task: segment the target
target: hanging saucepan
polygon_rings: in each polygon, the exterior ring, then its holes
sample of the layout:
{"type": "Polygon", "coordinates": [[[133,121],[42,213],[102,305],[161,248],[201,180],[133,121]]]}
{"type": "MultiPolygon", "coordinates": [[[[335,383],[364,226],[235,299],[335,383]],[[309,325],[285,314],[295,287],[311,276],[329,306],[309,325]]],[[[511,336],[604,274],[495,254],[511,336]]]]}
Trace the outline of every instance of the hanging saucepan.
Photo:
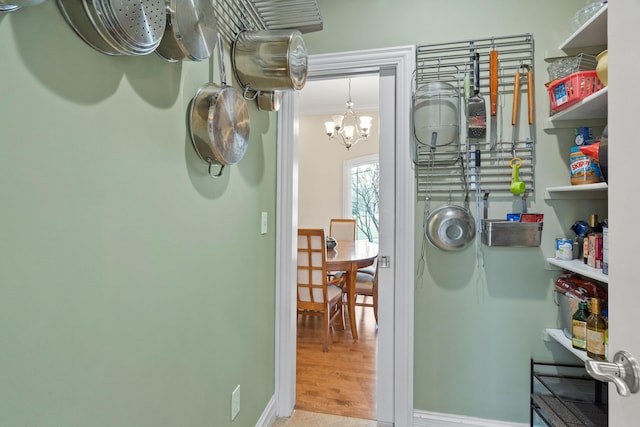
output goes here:
{"type": "Polygon", "coordinates": [[[166,26],[166,8],[164,0],[137,0],[133,2],[129,0],[57,0],[58,5],[67,22],[78,35],[82,39],[93,48],[108,55],[145,55],[154,51],[160,42],[166,26]]]}
{"type": "Polygon", "coordinates": [[[161,41],[156,49],[156,53],[170,62],[174,62],[186,59],[194,61],[201,61],[210,57],[216,44],[217,22],[212,0],[166,0],[166,15],[167,25],[161,41]]]}
{"type": "Polygon", "coordinates": [[[224,166],[234,164],[241,160],[245,153],[248,145],[250,128],[248,107],[242,93],[231,86],[227,86],[224,62],[223,43],[218,32],[218,46],[221,84],[208,83],[198,89],[195,96],[191,102],[189,114],[190,118],[189,125],[192,142],[195,150],[199,157],[209,165],[209,174],[214,177],[220,176],[224,166]],[[212,165],[220,165],[218,173],[212,174],[212,165]]]}
{"type": "Polygon", "coordinates": [[[282,91],[259,91],[257,97],[257,101],[258,109],[262,111],[278,111],[281,105],[282,101],[282,91]]]}
{"type": "Polygon", "coordinates": [[[252,91],[299,90],[303,88],[306,81],[308,66],[307,52],[301,32],[297,30],[260,30],[256,31],[243,31],[238,34],[233,45],[232,62],[237,81],[245,88],[245,92],[252,91]]]}
{"type": "Polygon", "coordinates": [[[45,0],[0,0],[0,12],[12,12],[17,10],[25,6],[31,6],[39,4],[45,0]]]}

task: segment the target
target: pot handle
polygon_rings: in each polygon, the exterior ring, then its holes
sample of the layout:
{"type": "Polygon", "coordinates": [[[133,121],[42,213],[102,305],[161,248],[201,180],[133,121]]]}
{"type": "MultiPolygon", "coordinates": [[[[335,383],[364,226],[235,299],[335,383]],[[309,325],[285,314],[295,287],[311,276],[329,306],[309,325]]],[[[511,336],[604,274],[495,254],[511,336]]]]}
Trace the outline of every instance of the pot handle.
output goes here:
{"type": "Polygon", "coordinates": [[[216,174],[212,173],[212,168],[213,164],[210,160],[208,163],[209,163],[208,172],[211,177],[216,178],[217,178],[221,176],[224,168],[224,165],[219,165],[220,167],[217,173],[216,174]]]}
{"type": "Polygon", "coordinates": [[[253,97],[248,95],[250,91],[252,91],[254,90],[249,87],[251,86],[248,86],[244,88],[244,92],[243,95],[244,99],[249,100],[256,100],[260,92],[258,91],[254,91],[253,97]]]}
{"type": "Polygon", "coordinates": [[[220,74],[221,84],[222,86],[226,86],[226,73],[224,63],[224,51],[222,38],[220,32],[218,32],[217,35],[219,49],[218,50],[218,57],[220,69],[220,74]]]}

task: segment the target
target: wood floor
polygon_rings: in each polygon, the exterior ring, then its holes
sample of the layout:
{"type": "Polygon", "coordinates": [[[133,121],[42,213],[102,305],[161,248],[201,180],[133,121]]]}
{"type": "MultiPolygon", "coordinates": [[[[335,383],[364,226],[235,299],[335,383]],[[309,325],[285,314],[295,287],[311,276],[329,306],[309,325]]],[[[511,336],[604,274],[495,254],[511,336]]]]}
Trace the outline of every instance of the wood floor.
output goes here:
{"type": "Polygon", "coordinates": [[[356,316],[359,341],[354,342],[349,328],[348,317],[345,309],[346,329],[341,331],[337,325],[331,337],[328,352],[322,352],[322,319],[314,316],[298,316],[297,348],[296,409],[302,410],[365,419],[375,419],[375,388],[377,333],[372,307],[356,307],[356,316]]]}

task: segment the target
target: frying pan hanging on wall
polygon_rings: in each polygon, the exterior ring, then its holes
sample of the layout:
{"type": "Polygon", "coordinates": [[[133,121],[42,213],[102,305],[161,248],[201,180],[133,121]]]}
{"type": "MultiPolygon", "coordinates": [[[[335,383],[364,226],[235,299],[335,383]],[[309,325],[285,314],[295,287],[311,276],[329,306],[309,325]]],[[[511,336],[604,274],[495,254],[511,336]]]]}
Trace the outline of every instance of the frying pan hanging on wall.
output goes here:
{"type": "Polygon", "coordinates": [[[220,176],[225,166],[234,164],[240,161],[247,150],[250,130],[249,115],[248,108],[242,92],[226,84],[226,75],[224,67],[224,60],[223,45],[220,35],[218,34],[218,46],[221,84],[209,83],[204,85],[198,89],[191,103],[189,111],[189,130],[194,148],[199,157],[209,165],[209,174],[214,177],[220,176]],[[211,168],[215,165],[221,166],[215,175],[211,168]]]}

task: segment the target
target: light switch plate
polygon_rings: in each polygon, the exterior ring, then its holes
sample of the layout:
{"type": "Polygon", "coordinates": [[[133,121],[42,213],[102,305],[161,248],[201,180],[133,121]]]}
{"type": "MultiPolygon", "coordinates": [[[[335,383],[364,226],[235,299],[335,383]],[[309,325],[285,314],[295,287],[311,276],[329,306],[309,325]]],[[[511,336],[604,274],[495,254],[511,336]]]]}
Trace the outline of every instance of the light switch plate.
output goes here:
{"type": "Polygon", "coordinates": [[[267,212],[262,212],[261,215],[261,234],[267,234],[268,226],[268,216],[267,212]]]}
{"type": "Polygon", "coordinates": [[[234,390],[232,393],[231,400],[231,419],[234,420],[237,416],[240,410],[240,385],[238,385],[234,390]]]}

